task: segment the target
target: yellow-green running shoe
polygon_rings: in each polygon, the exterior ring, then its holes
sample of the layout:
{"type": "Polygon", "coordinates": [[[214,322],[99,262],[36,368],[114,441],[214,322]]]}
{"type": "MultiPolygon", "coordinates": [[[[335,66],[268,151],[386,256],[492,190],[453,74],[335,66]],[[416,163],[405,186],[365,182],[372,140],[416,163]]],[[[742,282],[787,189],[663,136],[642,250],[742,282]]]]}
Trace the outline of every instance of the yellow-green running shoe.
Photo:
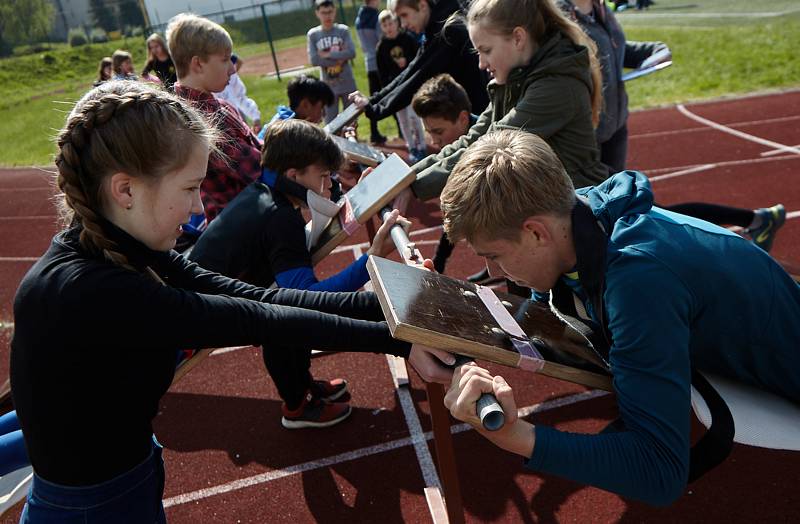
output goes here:
{"type": "Polygon", "coordinates": [[[755,210],[755,214],[761,218],[760,226],[746,229],[743,231],[749,235],[753,243],[768,253],[771,249],[777,230],[784,224],[786,217],[786,212],[783,204],[778,204],[768,208],[762,208],[755,210]]]}

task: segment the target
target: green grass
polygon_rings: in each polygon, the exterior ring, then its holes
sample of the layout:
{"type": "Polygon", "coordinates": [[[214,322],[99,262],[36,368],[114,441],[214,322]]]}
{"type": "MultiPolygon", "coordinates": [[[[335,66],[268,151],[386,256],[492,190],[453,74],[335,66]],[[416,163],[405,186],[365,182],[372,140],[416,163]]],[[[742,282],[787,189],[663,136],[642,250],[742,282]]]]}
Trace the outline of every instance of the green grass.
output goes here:
{"type": "MultiPolygon", "coordinates": [[[[281,104],[288,105],[286,94],[286,85],[290,79],[284,77],[281,82],[276,79],[244,74],[242,78],[248,88],[248,95],[258,103],[262,113],[262,121],[268,121],[274,113],[277,106],[281,104]]],[[[368,93],[368,86],[364,60],[359,48],[355,59],[352,64],[358,90],[364,93],[368,93]]],[[[382,134],[390,137],[398,135],[397,127],[393,118],[387,118],[379,122],[379,128],[382,134]]],[[[369,134],[369,120],[362,115],[358,121],[359,137],[368,138],[369,134]]],[[[305,47],[305,37],[301,37],[298,44],[305,47]]],[[[355,32],[351,29],[353,41],[357,42],[355,32]]]]}
{"type": "Polygon", "coordinates": [[[143,67],[146,58],[145,41],[141,38],[128,38],[103,44],[90,44],[74,48],[64,45],[57,45],[51,50],[40,53],[0,60],[0,111],[17,108],[23,102],[58,91],[75,89],[79,86],[90,86],[96,77],[99,61],[105,56],[109,56],[117,49],[123,49],[132,53],[137,72],[143,67]]]}
{"type": "Polygon", "coordinates": [[[668,44],[673,53],[673,66],[658,73],[629,82],[630,107],[639,108],[671,103],[713,98],[724,95],[800,85],[800,62],[796,58],[796,51],[800,45],[800,16],[791,16],[756,25],[709,28],[690,27],[634,28],[625,30],[629,40],[659,40],[668,44]]]}
{"type": "Polygon", "coordinates": [[[55,149],[52,139],[63,125],[69,111],[86,89],[72,89],[51,97],[45,97],[25,102],[14,108],[0,110],[0,121],[4,122],[0,128],[0,165],[51,165],[55,149]]]}
{"type": "MultiPolygon", "coordinates": [[[[675,26],[684,27],[714,27],[734,25],[751,25],[777,21],[782,18],[784,13],[797,14],[800,10],[797,0],[771,0],[767,2],[755,2],[751,0],[706,0],[698,1],[676,0],[656,0],[656,5],[645,11],[630,9],[617,14],[618,19],[625,28],[648,26],[655,27],[675,26]]],[[[635,1],[630,0],[629,5],[635,5],[635,1]]]]}
{"type": "MultiPolygon", "coordinates": [[[[718,23],[711,17],[702,19],[706,25],[688,23],[686,18],[662,18],[655,24],[641,16],[649,13],[724,12],[778,12],[797,8],[797,0],[775,0],[768,3],[756,3],[744,0],[707,0],[694,7],[674,8],[690,4],[684,0],[659,0],[649,12],[624,14],[619,17],[630,40],[662,40],[673,50],[674,66],[654,75],[632,81],[628,86],[631,108],[640,108],[670,103],[683,102],[762,90],[800,86],[800,60],[796,60],[796,50],[800,48],[800,12],[778,17],[731,19],[718,23]]],[[[138,71],[144,62],[144,41],[138,37],[105,44],[94,44],[74,49],[64,46],[56,46],[46,53],[0,60],[0,165],[42,165],[51,163],[53,149],[51,138],[63,124],[66,112],[93,81],[99,59],[121,47],[133,52],[138,71]],[[51,55],[52,64],[45,63],[44,54],[51,55]]],[[[270,118],[278,104],[286,103],[285,88],[287,82],[253,76],[244,76],[249,93],[259,104],[265,121],[270,118]]],[[[354,71],[359,89],[366,92],[367,86],[363,57],[359,51],[354,62],[354,71]]],[[[244,57],[270,52],[266,43],[238,45],[236,51],[244,57]]],[[[305,36],[296,36],[276,41],[276,49],[305,46],[305,36]]],[[[397,136],[394,120],[388,117],[380,123],[381,132],[389,136],[397,136]]],[[[362,117],[359,122],[360,136],[367,136],[368,122],[362,117]]]]}

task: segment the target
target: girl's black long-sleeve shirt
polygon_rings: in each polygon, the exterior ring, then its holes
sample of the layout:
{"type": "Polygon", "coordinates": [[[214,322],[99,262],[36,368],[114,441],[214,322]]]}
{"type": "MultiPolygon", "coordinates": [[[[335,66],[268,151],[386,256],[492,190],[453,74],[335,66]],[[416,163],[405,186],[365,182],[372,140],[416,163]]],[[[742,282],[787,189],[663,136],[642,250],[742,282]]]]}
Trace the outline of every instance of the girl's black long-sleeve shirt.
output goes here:
{"type": "Polygon", "coordinates": [[[78,241],[79,225],[57,235],[47,251],[22,280],[14,302],[15,331],[11,346],[11,378],[13,397],[34,471],[46,480],[63,485],[82,486],[105,482],[142,462],[151,451],[152,424],[160,399],[172,383],[177,350],[242,345],[305,347],[336,351],[376,351],[408,357],[410,344],[392,339],[375,295],[371,293],[320,293],[284,289],[270,290],[259,288],[204,270],[177,253],[153,251],[108,222],[102,225],[137,271],[126,269],[85,251],[78,241]],[[150,267],[162,282],[145,272],[150,267]]]}

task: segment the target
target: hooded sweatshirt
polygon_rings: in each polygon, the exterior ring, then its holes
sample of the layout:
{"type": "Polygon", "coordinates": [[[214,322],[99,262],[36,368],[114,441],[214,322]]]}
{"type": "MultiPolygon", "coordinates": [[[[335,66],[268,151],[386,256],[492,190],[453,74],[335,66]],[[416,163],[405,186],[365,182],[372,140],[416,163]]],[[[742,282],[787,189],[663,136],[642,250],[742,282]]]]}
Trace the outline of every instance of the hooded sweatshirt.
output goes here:
{"type": "MultiPolygon", "coordinates": [[[[683,493],[688,479],[690,439],[690,369],[694,368],[734,379],[800,402],[800,288],[769,255],[745,239],[713,224],[654,207],[650,183],[643,174],[626,170],[598,186],[577,191],[590,208],[606,248],[600,264],[586,263],[602,250],[586,251],[576,242],[580,282],[601,282],[597,297],[583,296],[578,285],[577,297],[598,307],[588,308],[593,321],[605,327],[610,339],[609,361],[624,431],[589,435],[562,432],[546,426],[537,425],[534,452],[527,464],[532,469],[551,473],[657,505],[670,504],[683,493]]],[[[578,236],[573,219],[573,238],[578,236]]]]}
{"type": "Polygon", "coordinates": [[[592,124],[591,94],[592,86],[588,51],[585,47],[576,45],[568,38],[557,32],[543,43],[527,65],[512,70],[506,83],[501,85],[492,80],[487,88],[492,102],[468,133],[439,152],[424,159],[412,167],[418,176],[411,189],[423,201],[439,196],[450,173],[468,146],[485,134],[504,129],[524,130],[538,135],[550,145],[564,165],[575,186],[580,187],[598,184],[608,176],[608,170],[601,162],[592,124]]]}
{"type": "Polygon", "coordinates": [[[488,79],[487,74],[478,67],[478,57],[470,41],[466,26],[462,23],[445,24],[446,20],[461,7],[457,0],[439,0],[437,3],[430,2],[431,10],[430,18],[421,39],[421,45],[414,60],[388,85],[370,97],[370,102],[365,109],[365,113],[369,118],[384,119],[409,105],[414,95],[424,82],[438,74],[449,73],[466,91],[474,111],[482,111],[487,105],[489,101],[486,90],[488,79]]]}

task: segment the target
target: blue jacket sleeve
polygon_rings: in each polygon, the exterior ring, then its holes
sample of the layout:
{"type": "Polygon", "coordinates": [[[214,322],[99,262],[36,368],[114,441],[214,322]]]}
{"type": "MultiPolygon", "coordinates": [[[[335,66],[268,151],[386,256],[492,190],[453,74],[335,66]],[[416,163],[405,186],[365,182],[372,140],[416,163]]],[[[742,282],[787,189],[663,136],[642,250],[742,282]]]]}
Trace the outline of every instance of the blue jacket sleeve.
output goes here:
{"type": "Polygon", "coordinates": [[[690,416],[690,382],[689,335],[694,306],[692,294],[683,281],[661,263],[642,254],[629,253],[609,264],[605,302],[613,344],[609,355],[619,410],[625,429],[619,432],[592,435],[568,433],[537,425],[534,452],[527,464],[530,468],[551,473],[656,505],[668,505],[682,495],[688,480],[690,416]]]}
{"type": "Polygon", "coordinates": [[[282,272],[276,275],[275,280],[279,287],[284,288],[317,291],[355,291],[359,289],[370,279],[366,267],[368,255],[364,254],[340,272],[322,281],[318,281],[311,267],[304,267],[296,268],[282,272]]]}

